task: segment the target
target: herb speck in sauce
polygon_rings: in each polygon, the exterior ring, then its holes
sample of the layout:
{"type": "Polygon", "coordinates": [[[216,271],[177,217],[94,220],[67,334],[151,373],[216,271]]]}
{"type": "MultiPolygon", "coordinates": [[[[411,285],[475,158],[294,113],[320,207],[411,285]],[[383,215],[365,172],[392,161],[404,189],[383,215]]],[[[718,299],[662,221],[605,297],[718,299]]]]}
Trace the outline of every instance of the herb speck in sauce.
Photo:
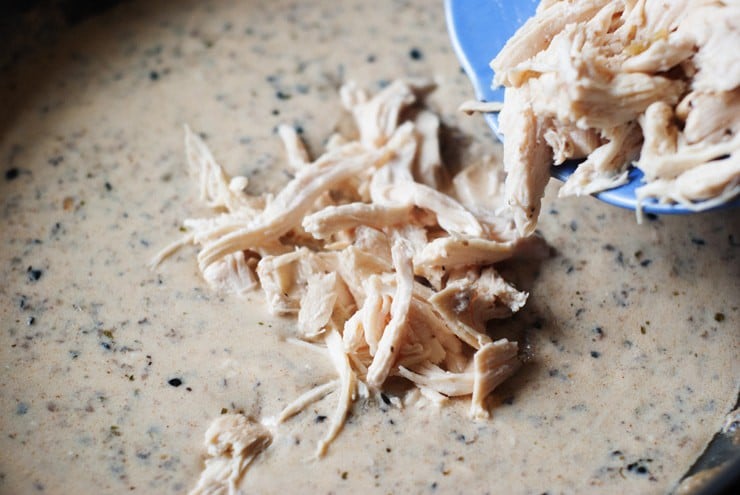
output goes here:
{"type": "Polygon", "coordinates": [[[14,167],[9,169],[5,172],[5,179],[6,181],[10,181],[16,179],[19,175],[19,169],[14,167]]]}
{"type": "Polygon", "coordinates": [[[33,282],[37,281],[42,277],[43,273],[44,272],[40,269],[36,269],[31,266],[30,265],[27,269],[27,274],[29,281],[33,282]]]}
{"type": "Polygon", "coordinates": [[[409,57],[413,60],[417,61],[422,59],[423,55],[422,51],[418,48],[414,47],[409,52],[409,57]]]}

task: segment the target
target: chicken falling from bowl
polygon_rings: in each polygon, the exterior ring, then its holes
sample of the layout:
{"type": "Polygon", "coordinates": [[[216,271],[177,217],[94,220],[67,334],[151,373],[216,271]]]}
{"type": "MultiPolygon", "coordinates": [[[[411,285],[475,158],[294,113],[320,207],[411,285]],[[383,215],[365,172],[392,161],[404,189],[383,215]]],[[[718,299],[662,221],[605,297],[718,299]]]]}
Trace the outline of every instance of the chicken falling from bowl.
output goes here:
{"type": "Polygon", "coordinates": [[[643,170],[646,183],[637,189],[638,202],[652,197],[661,202],[677,202],[697,212],[733,199],[740,190],[740,2],[734,1],[598,0],[543,0],[535,13],[508,42],[490,65],[495,73],[494,84],[506,86],[506,96],[498,122],[505,137],[504,165],[507,172],[506,197],[521,235],[534,231],[551,163],[558,165],[570,159],[585,159],[559,191],[561,196],[591,194],[625,184],[630,163],[643,170]]]}

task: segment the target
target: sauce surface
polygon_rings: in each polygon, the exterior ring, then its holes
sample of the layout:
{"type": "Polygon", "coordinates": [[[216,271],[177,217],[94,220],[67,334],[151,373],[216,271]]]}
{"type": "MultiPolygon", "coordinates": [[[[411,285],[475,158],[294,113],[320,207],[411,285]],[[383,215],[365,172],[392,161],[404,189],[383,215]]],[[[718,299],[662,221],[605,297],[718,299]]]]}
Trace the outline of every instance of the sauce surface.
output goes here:
{"type": "MultiPolygon", "coordinates": [[[[192,488],[201,470],[205,429],[223,411],[240,411],[258,418],[273,415],[304,391],[334,375],[325,357],[284,341],[293,334],[292,321],[269,317],[259,292],[245,299],[212,293],[197,273],[194,248],[183,249],[153,273],[146,264],[159,249],[178,237],[182,219],[203,214],[183,160],[182,125],[198,130],[229,173],[249,175],[253,190],[275,190],[286,181],[284,159],[274,128],[280,122],[296,125],[315,150],[343,119],[336,91],[349,78],[374,90],[398,76],[433,77],[440,86],[429,100],[451,129],[447,153],[461,148],[463,157],[500,152],[481,119],[461,116],[455,108],[473,94],[450,49],[441,7],[420,1],[351,2],[133,2],[70,28],[57,42],[27,56],[3,74],[0,93],[10,105],[0,136],[0,362],[5,370],[0,390],[0,493],[183,493],[192,488]]],[[[557,184],[551,183],[539,227],[556,254],[537,266],[504,266],[531,295],[526,308],[499,333],[517,332],[530,349],[533,360],[494,393],[491,421],[471,422],[465,400],[440,409],[424,401],[403,410],[361,401],[323,461],[309,461],[335,403],[330,395],[281,427],[270,448],[253,463],[243,485],[245,492],[276,493],[294,490],[297,482],[311,493],[664,493],[676,486],[736,402],[739,382],[740,217],[731,211],[651,219],[637,226],[633,213],[604,205],[590,198],[555,200],[557,184]]]]}

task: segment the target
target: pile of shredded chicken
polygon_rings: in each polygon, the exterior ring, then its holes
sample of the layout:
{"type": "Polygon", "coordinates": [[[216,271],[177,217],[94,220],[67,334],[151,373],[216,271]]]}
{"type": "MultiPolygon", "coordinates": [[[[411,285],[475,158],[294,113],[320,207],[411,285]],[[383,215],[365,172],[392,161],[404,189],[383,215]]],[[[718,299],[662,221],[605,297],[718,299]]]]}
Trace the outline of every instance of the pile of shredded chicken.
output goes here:
{"type": "Polygon", "coordinates": [[[725,202],[740,192],[740,2],[727,0],[543,0],[532,17],[522,26],[490,64],[495,72],[494,85],[507,87],[499,127],[505,137],[504,164],[507,171],[506,195],[520,233],[533,232],[552,161],[557,165],[569,159],[585,159],[560,190],[560,196],[590,194],[625,184],[630,163],[642,169],[646,183],[635,191],[640,202],[652,197],[661,202],[677,202],[697,211],[725,202]]]}
{"type": "Polygon", "coordinates": [[[215,289],[241,294],[261,287],[271,313],[296,317],[297,337],[324,349],[339,377],[304,393],[274,418],[276,425],[332,392],[338,397],[336,409],[317,454],[322,456],[339,431],[355,398],[381,390],[391,377],[407,380],[417,392],[438,402],[450,397],[471,396],[471,414],[475,417],[487,417],[486,396],[519,368],[517,343],[505,339],[493,340],[486,331],[488,321],[508,317],[524,305],[528,295],[506,282],[492,265],[513,256],[546,256],[548,248],[539,237],[518,235],[512,219],[492,213],[503,206],[503,171],[490,159],[466,168],[452,178],[440,159],[438,116],[422,106],[420,97],[432,89],[429,84],[396,81],[372,97],[351,83],[341,89],[341,101],[356,123],[356,136],[331,136],[324,153],[313,161],[293,127],[284,126],[278,128],[294,178],[278,193],[255,196],[245,193],[246,177],[229,177],[198,136],[186,128],[186,155],[192,173],[198,179],[201,199],[218,214],[208,218],[186,220],[187,237],[162,251],[154,263],[158,263],[185,242],[199,245],[198,263],[204,279],[215,289]]]}

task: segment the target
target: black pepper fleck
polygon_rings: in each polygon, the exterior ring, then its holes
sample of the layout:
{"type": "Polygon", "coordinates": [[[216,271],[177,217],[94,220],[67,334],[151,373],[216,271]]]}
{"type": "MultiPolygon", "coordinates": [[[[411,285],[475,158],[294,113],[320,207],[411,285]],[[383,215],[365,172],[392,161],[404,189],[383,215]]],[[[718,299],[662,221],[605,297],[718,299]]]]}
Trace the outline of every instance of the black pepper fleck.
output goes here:
{"type": "Polygon", "coordinates": [[[17,178],[19,174],[19,170],[16,167],[8,169],[5,173],[5,180],[9,181],[13,180],[17,178]]]}
{"type": "Polygon", "coordinates": [[[387,405],[390,405],[391,403],[391,402],[387,395],[383,393],[381,393],[381,398],[383,402],[387,405]]]}
{"type": "Polygon", "coordinates": [[[276,97],[281,100],[287,100],[291,98],[291,95],[282,91],[278,90],[275,94],[276,97]]]}
{"type": "Polygon", "coordinates": [[[29,266],[27,270],[27,275],[29,280],[32,281],[37,281],[42,277],[43,273],[44,272],[40,269],[35,269],[31,266],[29,266]]]}
{"type": "Polygon", "coordinates": [[[57,166],[64,161],[64,157],[60,155],[61,156],[58,156],[52,157],[48,159],[48,163],[53,166],[57,166]]]}
{"type": "Polygon", "coordinates": [[[108,191],[112,191],[113,188],[111,184],[109,184],[111,183],[106,181],[104,184],[105,189],[108,191]]]}
{"type": "Polygon", "coordinates": [[[169,380],[168,379],[168,384],[174,387],[178,387],[182,385],[183,381],[179,378],[173,378],[169,380]]]}
{"type": "Polygon", "coordinates": [[[327,418],[327,416],[323,415],[317,415],[315,419],[315,422],[318,423],[323,423],[327,418]]]}
{"type": "Polygon", "coordinates": [[[413,60],[421,60],[423,57],[423,53],[417,48],[412,48],[409,52],[409,57],[413,60]]]}
{"type": "Polygon", "coordinates": [[[601,354],[597,351],[591,351],[590,354],[592,358],[599,358],[601,354]]]}
{"type": "Polygon", "coordinates": [[[615,259],[615,260],[620,266],[624,266],[624,256],[622,252],[623,251],[619,251],[615,259]]]}
{"type": "Polygon", "coordinates": [[[159,73],[156,71],[150,71],[149,75],[149,79],[152,81],[155,81],[159,79],[159,73]]]}
{"type": "Polygon", "coordinates": [[[627,465],[627,470],[630,472],[636,473],[640,475],[644,475],[649,473],[649,470],[646,464],[652,462],[652,459],[639,459],[638,461],[631,463],[627,465]]]}
{"type": "Polygon", "coordinates": [[[720,322],[724,321],[725,317],[726,316],[722,313],[720,312],[716,312],[714,316],[715,321],[720,322]]]}
{"type": "Polygon", "coordinates": [[[692,243],[698,246],[703,246],[706,244],[705,240],[696,237],[692,237],[691,240],[692,243]]]}

